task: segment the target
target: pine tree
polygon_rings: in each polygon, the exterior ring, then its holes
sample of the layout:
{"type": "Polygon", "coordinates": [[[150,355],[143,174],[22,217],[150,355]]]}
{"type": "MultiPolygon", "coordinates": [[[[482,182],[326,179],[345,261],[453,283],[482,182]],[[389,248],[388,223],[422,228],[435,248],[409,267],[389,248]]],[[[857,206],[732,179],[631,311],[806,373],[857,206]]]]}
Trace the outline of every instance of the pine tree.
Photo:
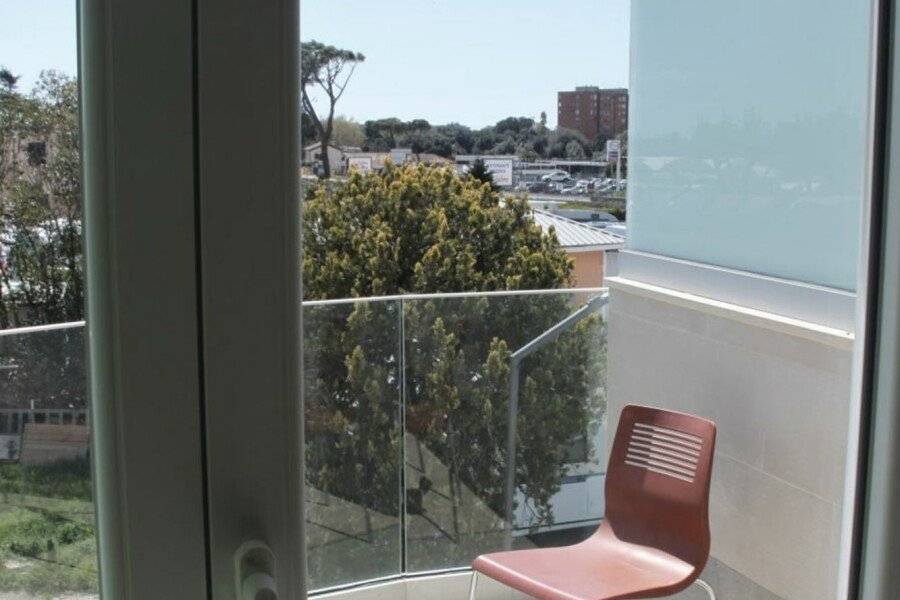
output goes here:
{"type": "Polygon", "coordinates": [[[479,182],[488,184],[492,190],[496,191],[498,189],[494,181],[492,173],[487,168],[483,160],[481,159],[476,159],[469,170],[468,175],[479,182]]]}

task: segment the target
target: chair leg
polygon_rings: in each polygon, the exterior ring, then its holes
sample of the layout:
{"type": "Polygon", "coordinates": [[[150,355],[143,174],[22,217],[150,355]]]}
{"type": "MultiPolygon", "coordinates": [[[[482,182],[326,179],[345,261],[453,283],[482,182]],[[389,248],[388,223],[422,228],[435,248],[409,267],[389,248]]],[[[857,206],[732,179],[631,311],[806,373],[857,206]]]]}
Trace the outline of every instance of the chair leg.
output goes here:
{"type": "Polygon", "coordinates": [[[714,591],[712,587],[701,579],[699,578],[695,580],[695,583],[705,591],[708,595],[711,600],[716,600],[716,596],[714,591]]]}
{"type": "Polygon", "coordinates": [[[476,591],[477,581],[478,572],[474,570],[472,572],[472,576],[470,584],[469,600],[475,600],[475,595],[476,591]]]}

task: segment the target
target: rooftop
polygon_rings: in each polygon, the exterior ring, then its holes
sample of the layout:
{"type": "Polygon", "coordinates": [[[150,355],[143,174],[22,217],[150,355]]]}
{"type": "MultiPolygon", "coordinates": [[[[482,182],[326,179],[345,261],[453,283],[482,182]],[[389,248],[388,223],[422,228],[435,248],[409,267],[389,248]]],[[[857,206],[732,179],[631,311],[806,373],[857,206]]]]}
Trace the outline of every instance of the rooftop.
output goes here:
{"type": "Polygon", "coordinates": [[[625,240],[622,236],[600,229],[539,209],[533,209],[534,221],[546,232],[552,227],[555,231],[561,245],[568,250],[611,250],[623,248],[625,240]]]}

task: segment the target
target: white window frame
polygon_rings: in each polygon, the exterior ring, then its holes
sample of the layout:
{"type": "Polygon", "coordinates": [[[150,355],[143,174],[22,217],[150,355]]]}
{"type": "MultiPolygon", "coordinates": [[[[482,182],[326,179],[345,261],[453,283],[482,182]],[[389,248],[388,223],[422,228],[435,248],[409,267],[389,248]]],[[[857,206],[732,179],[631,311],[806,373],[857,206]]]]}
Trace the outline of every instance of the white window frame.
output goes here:
{"type": "MultiPolygon", "coordinates": [[[[299,379],[300,333],[298,174],[298,1],[180,0],[81,0],[79,7],[89,347],[94,466],[102,597],[106,600],[234,598],[233,555],[240,542],[255,538],[266,542],[276,554],[280,598],[304,598],[302,417],[299,379]]],[[[900,69],[886,48],[900,33],[900,20],[888,21],[897,1],[876,0],[876,67],[873,130],[886,126],[882,149],[877,139],[869,167],[874,185],[868,200],[883,228],[884,239],[865,238],[861,262],[870,267],[858,290],[877,295],[876,311],[862,310],[853,322],[860,343],[854,377],[861,436],[848,450],[848,527],[852,528],[841,570],[847,597],[881,598],[897,590],[899,573],[892,568],[900,533],[900,461],[895,432],[900,430],[900,388],[896,368],[900,274],[900,209],[894,188],[900,165],[889,153],[900,139],[888,126],[900,116],[900,103],[892,102],[888,88],[900,85],[900,69]]],[[[753,275],[753,292],[772,291],[765,309],[785,310],[778,296],[821,298],[828,319],[846,319],[847,298],[830,290],[800,289],[753,275]]],[[[703,282],[703,295],[736,294],[741,272],[698,273],[694,264],[682,272],[703,282]]],[[[626,265],[619,278],[634,276],[633,265],[626,265]]],[[[743,306],[752,300],[725,295],[743,306]]]]}
{"type": "Polygon", "coordinates": [[[206,594],[206,557],[195,262],[191,4],[172,0],[154,2],[82,0],[79,6],[79,28],[85,242],[88,296],[87,311],[90,397],[92,404],[92,450],[102,599],[204,598],[206,594]]]}
{"type": "Polygon", "coordinates": [[[82,0],[78,8],[88,296],[89,384],[93,409],[93,454],[98,527],[101,596],[104,600],[235,599],[234,554],[244,540],[261,540],[274,551],[279,599],[305,598],[302,504],[303,472],[300,390],[299,149],[299,6],[297,0],[267,2],[178,0],[82,0]]]}

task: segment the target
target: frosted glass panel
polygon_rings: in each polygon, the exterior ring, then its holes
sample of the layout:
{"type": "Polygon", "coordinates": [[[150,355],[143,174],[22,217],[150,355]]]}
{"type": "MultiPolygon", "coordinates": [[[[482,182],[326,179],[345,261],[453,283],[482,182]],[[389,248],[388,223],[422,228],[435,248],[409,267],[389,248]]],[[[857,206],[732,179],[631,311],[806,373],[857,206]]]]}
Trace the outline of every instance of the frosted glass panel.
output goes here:
{"type": "Polygon", "coordinates": [[[677,0],[632,0],[632,58],[629,195],[629,244],[632,249],[849,290],[855,287],[860,201],[863,194],[869,45],[869,2],[857,0],[677,0]]]}

